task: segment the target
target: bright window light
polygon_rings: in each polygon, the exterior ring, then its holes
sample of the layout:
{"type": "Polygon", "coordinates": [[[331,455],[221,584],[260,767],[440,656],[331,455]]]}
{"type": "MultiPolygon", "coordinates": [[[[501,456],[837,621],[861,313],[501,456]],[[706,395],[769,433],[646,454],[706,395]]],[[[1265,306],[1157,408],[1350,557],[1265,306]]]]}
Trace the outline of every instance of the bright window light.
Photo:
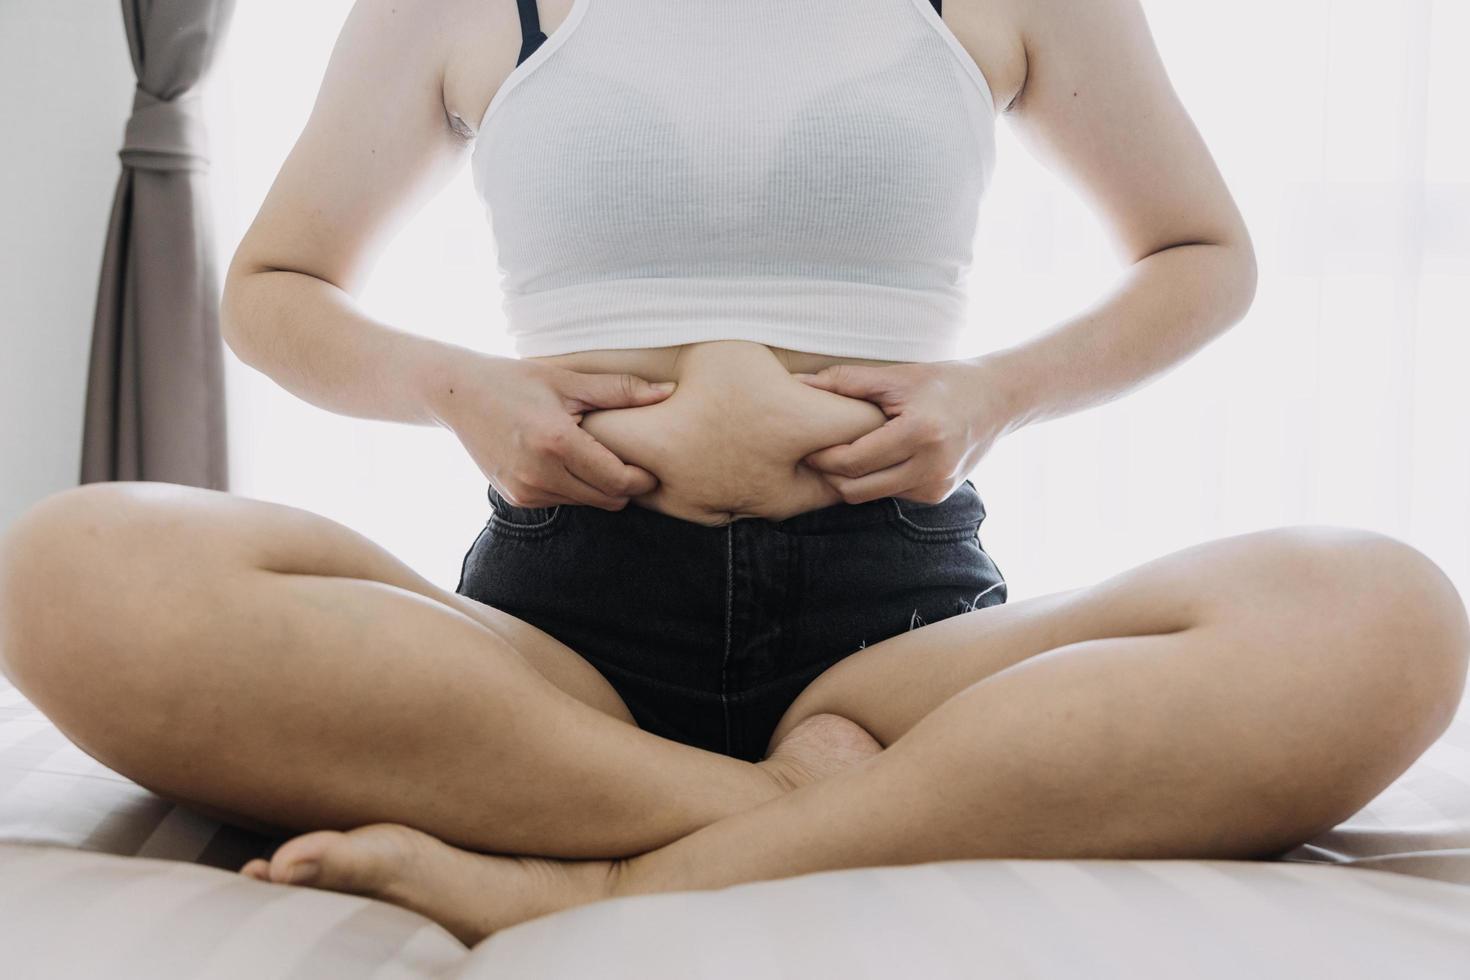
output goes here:
{"type": "MultiPolygon", "coordinates": [[[[1082,585],[1199,541],[1281,524],[1333,523],[1376,529],[1411,542],[1436,560],[1470,595],[1470,386],[1464,382],[1470,307],[1470,70],[1453,40],[1470,35],[1470,8],[1456,0],[1387,4],[1365,0],[1313,0],[1205,5],[1145,0],[1145,10],[1175,85],[1220,164],[1252,230],[1262,272],[1257,298],[1248,319],[1162,378],[1105,406],[1024,429],[999,443],[972,474],[989,512],[980,534],[1018,597],[1082,585]]],[[[229,377],[234,490],[311,509],[358,529],[443,586],[454,587],[463,555],[488,515],[484,478],[446,431],[339,418],[301,402],[231,358],[229,377]]],[[[1001,122],[997,178],[983,209],[972,289],[970,353],[1014,343],[1091,304],[1119,275],[1096,222],[1073,191],[1029,158],[1001,122]]],[[[214,171],[221,253],[231,254],[306,118],[349,0],[257,0],[240,5],[212,91],[218,163],[214,171]]],[[[372,314],[398,326],[494,353],[508,354],[489,230],[466,171],[402,233],[380,263],[363,301],[372,314]]]]}

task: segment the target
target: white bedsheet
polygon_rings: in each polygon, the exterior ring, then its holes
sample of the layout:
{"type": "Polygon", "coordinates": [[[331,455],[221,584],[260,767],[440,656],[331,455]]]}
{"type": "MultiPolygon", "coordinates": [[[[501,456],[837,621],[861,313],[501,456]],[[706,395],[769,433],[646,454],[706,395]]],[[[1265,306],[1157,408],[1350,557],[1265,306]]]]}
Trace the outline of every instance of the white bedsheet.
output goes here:
{"type": "Polygon", "coordinates": [[[269,852],[275,841],[227,827],[159,799],[81,752],[15,690],[0,680],[0,976],[365,976],[749,978],[761,976],[1308,977],[1470,977],[1470,700],[1443,737],[1396,782],[1350,820],[1276,862],[1132,861],[978,861],[824,873],[709,892],[629,898],[571,910],[505,931],[469,951],[430,921],[379,902],[246,880],[232,872],[250,856],[269,852]]]}

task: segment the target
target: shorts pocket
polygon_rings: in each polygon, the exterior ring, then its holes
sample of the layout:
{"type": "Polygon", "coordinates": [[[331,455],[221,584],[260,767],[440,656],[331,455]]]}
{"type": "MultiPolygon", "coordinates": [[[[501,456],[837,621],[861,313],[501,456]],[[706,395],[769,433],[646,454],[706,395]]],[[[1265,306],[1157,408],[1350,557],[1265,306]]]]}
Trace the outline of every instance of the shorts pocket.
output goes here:
{"type": "Polygon", "coordinates": [[[566,525],[567,507],[559,504],[548,507],[524,507],[511,504],[491,485],[487,485],[487,496],[491,505],[491,512],[487,525],[492,533],[499,536],[527,539],[545,539],[555,534],[566,525]]]}
{"type": "Polygon", "coordinates": [[[895,497],[887,498],[892,510],[890,521],[904,536],[914,541],[944,543],[976,538],[986,514],[984,504],[973,482],[967,479],[944,500],[933,505],[895,497]]]}

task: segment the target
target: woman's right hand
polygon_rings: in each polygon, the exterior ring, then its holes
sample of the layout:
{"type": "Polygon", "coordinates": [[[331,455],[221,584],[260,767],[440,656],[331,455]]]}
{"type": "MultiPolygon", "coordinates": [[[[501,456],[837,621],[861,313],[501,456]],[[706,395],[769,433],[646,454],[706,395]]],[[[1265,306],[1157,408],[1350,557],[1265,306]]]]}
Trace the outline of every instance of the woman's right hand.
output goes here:
{"type": "Polygon", "coordinates": [[[486,355],[456,366],[454,380],[437,397],[433,415],[459,439],[486,477],[505,499],[516,506],[541,507],[562,504],[585,504],[614,511],[623,509],[630,497],[652,492],[659,480],[647,470],[625,463],[580,425],[583,414],[597,409],[637,407],[659,403],[673,391],[674,383],[653,384],[635,375],[581,373],[534,361],[486,355]]]}

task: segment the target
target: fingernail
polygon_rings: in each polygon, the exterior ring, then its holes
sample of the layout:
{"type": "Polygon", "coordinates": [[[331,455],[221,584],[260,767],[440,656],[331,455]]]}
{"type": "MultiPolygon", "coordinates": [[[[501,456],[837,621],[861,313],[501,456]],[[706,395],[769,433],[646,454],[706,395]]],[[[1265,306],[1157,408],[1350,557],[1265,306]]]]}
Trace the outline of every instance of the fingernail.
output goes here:
{"type": "Polygon", "coordinates": [[[287,883],[302,884],[310,881],[317,877],[320,871],[319,863],[312,861],[303,861],[291,866],[287,872],[287,883]]]}
{"type": "Polygon", "coordinates": [[[676,382],[659,382],[652,384],[652,387],[661,391],[672,392],[676,387],[676,382]]]}

